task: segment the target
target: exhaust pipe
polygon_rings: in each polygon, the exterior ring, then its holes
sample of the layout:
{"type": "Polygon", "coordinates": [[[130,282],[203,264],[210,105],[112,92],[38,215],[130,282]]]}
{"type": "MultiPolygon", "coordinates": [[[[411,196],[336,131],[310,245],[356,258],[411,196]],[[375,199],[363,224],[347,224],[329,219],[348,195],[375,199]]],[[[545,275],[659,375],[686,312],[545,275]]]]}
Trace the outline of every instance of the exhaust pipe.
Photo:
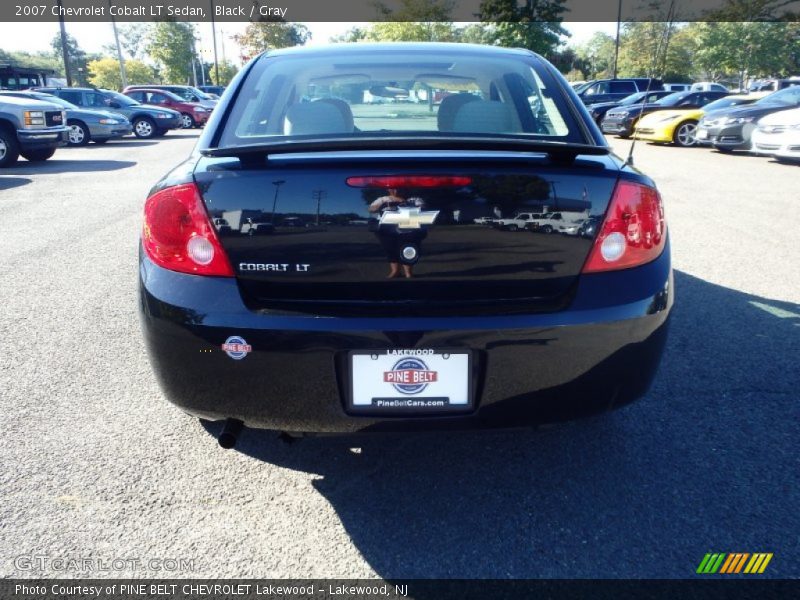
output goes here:
{"type": "Polygon", "coordinates": [[[243,427],[243,422],[236,419],[228,418],[225,421],[221,432],[218,437],[218,442],[221,447],[225,449],[232,449],[236,444],[239,435],[243,427]]]}

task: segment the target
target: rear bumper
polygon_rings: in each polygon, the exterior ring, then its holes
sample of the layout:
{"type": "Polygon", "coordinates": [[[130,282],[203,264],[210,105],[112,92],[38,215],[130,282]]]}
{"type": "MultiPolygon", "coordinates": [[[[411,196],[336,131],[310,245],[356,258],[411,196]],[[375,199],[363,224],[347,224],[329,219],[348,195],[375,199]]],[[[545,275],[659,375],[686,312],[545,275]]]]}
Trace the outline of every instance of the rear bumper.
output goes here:
{"type": "Polygon", "coordinates": [[[669,245],[659,259],[638,269],[581,277],[571,308],[562,312],[516,316],[427,318],[338,318],[256,313],[245,308],[234,279],[197,277],[164,270],[143,257],[140,262],[140,307],[146,344],[156,376],[168,399],[188,412],[212,420],[235,417],[250,426],[294,432],[328,433],[385,430],[452,429],[533,426],[606,411],[633,401],[646,392],[656,372],[665,342],[673,292],[669,245]],[[345,409],[345,390],[349,389],[347,355],[349,349],[470,348],[474,357],[473,382],[476,410],[463,416],[370,417],[349,415],[345,409]],[[242,336],[253,349],[243,360],[233,360],[220,349],[229,336],[242,336]]]}

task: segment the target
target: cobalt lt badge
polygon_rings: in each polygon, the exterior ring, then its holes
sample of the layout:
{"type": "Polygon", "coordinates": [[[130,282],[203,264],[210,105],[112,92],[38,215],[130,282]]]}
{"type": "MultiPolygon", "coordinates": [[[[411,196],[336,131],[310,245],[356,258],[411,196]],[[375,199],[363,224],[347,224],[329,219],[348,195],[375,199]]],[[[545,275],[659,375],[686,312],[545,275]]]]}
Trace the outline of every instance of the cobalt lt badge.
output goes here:
{"type": "Polygon", "coordinates": [[[429,383],[436,382],[438,377],[438,372],[429,370],[427,366],[422,360],[412,357],[400,359],[394,366],[391,371],[384,372],[384,382],[391,383],[396,390],[403,394],[410,395],[417,394],[425,390],[429,383]]]}
{"type": "Polygon", "coordinates": [[[241,336],[231,336],[222,344],[221,349],[230,357],[235,360],[240,360],[247,356],[252,350],[252,346],[248,344],[241,336]]]}

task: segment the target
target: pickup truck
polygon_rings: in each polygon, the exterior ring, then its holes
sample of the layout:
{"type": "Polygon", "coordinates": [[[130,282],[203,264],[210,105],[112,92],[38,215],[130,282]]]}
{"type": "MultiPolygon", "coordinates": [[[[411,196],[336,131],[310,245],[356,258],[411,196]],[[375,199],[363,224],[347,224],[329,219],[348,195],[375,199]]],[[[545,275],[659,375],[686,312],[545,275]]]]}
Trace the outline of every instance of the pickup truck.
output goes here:
{"type": "Polygon", "coordinates": [[[531,223],[538,219],[544,218],[544,215],[536,213],[520,213],[512,218],[493,219],[492,224],[493,226],[500,229],[510,231],[517,231],[526,228],[531,223]]]}
{"type": "Polygon", "coordinates": [[[43,161],[49,159],[58,147],[67,145],[69,129],[66,123],[66,115],[62,107],[48,102],[5,96],[0,98],[0,168],[13,166],[21,155],[29,161],[43,161]]]}
{"type": "Polygon", "coordinates": [[[560,233],[568,235],[578,235],[579,230],[582,223],[589,218],[589,212],[573,213],[550,212],[543,215],[539,215],[525,227],[529,230],[541,233],[560,233]]]}

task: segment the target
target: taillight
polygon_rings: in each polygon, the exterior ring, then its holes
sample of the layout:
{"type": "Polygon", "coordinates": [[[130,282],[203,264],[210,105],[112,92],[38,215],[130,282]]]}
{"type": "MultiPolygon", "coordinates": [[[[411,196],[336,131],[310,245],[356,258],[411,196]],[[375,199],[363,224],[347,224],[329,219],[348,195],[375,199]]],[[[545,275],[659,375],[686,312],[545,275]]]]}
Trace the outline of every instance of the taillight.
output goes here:
{"type": "Polygon", "coordinates": [[[620,181],[616,187],[604,221],[596,238],[588,259],[583,268],[584,273],[624,269],[648,263],[657,258],[662,252],[666,237],[666,226],[661,198],[656,188],[629,181],[620,181]]]}
{"type": "Polygon", "coordinates": [[[234,274],[227,257],[206,212],[198,188],[193,184],[184,184],[160,190],[146,200],[144,211],[144,224],[142,236],[143,246],[147,254],[154,263],[167,269],[191,274],[230,277],[234,274]]]}
{"type": "Polygon", "coordinates": [[[390,176],[370,176],[348,177],[346,180],[347,185],[353,187],[405,188],[463,187],[472,184],[472,178],[468,176],[411,175],[410,175],[394,175],[390,176]]]}

